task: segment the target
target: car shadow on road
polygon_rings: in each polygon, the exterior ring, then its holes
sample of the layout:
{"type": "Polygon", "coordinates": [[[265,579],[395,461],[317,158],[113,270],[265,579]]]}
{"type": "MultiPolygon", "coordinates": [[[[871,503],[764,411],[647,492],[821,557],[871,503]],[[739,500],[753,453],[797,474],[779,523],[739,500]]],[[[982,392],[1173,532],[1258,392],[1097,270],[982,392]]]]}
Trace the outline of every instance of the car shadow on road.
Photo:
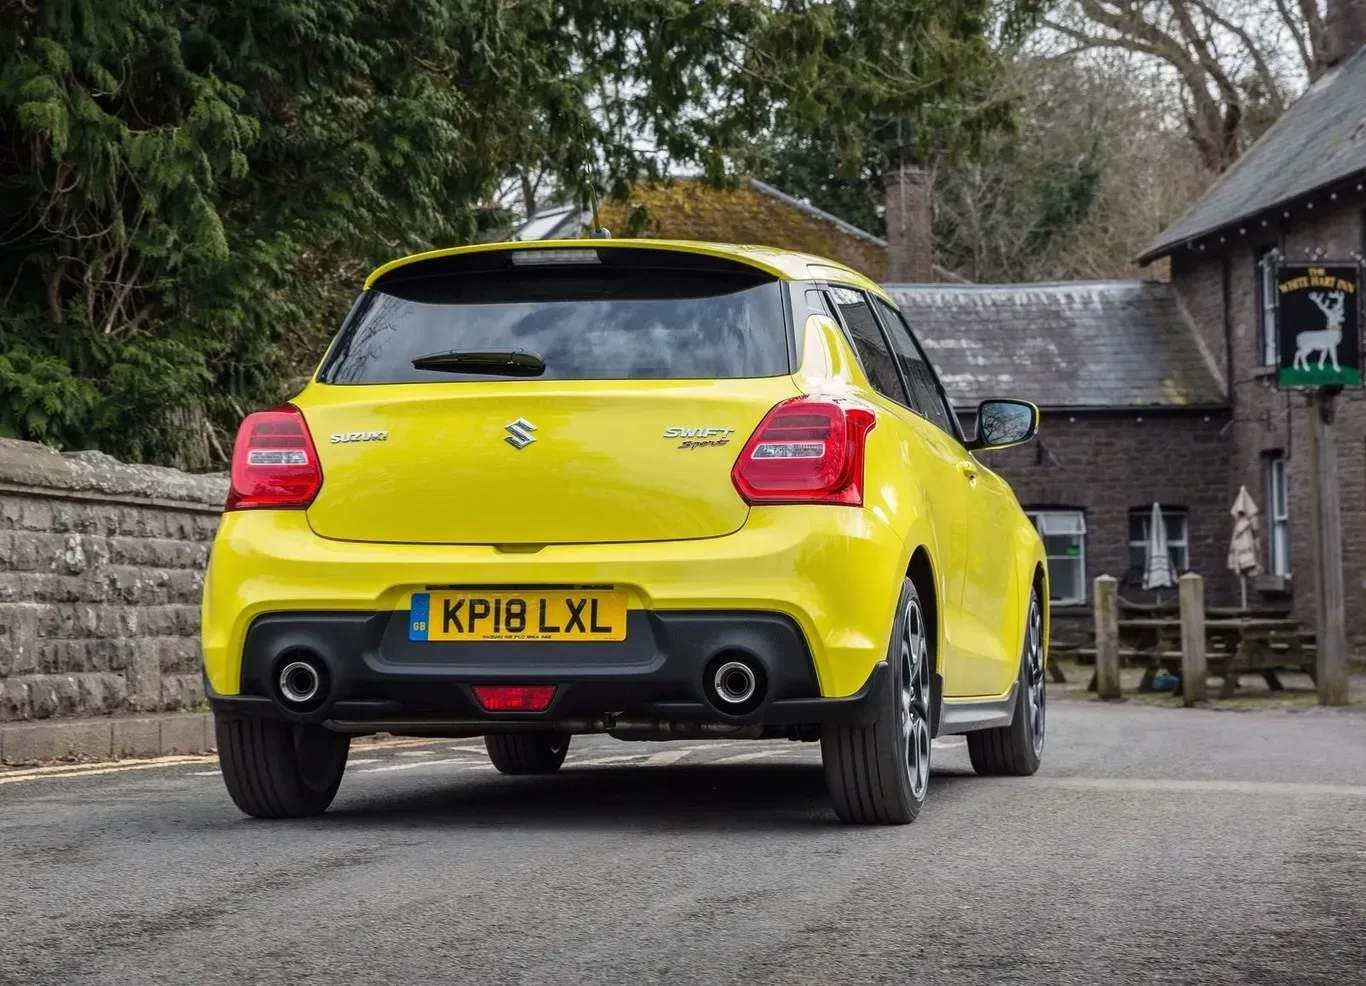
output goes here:
{"type": "MultiPolygon", "coordinates": [[[[409,792],[389,790],[386,794],[347,792],[345,787],[331,810],[319,821],[346,826],[378,825],[540,829],[617,828],[636,830],[647,828],[726,830],[824,830],[839,823],[829,799],[821,766],[805,764],[688,765],[579,768],[544,777],[510,777],[488,774],[464,774],[447,785],[434,785],[429,781],[409,792]]],[[[971,774],[958,771],[934,771],[929,796],[931,802],[948,798],[971,774]]]]}

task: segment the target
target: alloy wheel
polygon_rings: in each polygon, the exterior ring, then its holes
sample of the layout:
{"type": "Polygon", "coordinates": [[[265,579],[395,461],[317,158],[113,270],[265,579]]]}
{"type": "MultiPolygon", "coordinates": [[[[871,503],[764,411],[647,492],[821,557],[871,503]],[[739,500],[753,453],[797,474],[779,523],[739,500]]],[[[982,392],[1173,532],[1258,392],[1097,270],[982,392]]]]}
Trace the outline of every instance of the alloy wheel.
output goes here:
{"type": "Polygon", "coordinates": [[[901,670],[899,712],[906,767],[913,797],[917,802],[924,797],[929,777],[931,743],[929,713],[930,703],[930,664],[926,626],[919,602],[913,598],[908,602],[903,627],[900,651],[901,670]]]}
{"type": "Polygon", "coordinates": [[[1031,598],[1027,628],[1025,663],[1026,673],[1026,702],[1027,724],[1034,754],[1038,756],[1042,751],[1044,745],[1046,718],[1045,652],[1042,638],[1041,613],[1037,598],[1031,598]]]}

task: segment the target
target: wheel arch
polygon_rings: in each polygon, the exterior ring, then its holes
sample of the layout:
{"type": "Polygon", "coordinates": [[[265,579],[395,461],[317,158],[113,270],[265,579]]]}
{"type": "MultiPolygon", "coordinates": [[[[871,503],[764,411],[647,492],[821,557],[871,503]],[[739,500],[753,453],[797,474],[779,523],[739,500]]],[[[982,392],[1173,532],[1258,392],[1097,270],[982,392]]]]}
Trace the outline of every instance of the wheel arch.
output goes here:
{"type": "Polygon", "coordinates": [[[940,670],[942,649],[942,631],[939,601],[939,589],[936,578],[936,573],[927,548],[919,546],[912,553],[906,571],[906,577],[914,582],[920,595],[925,618],[929,622],[935,647],[935,663],[936,671],[940,670]]]}
{"type": "Polygon", "coordinates": [[[1046,566],[1043,562],[1035,561],[1034,570],[1030,584],[1031,590],[1037,594],[1039,602],[1041,621],[1041,643],[1044,649],[1045,661],[1047,659],[1051,629],[1051,607],[1049,603],[1049,585],[1046,566]]]}

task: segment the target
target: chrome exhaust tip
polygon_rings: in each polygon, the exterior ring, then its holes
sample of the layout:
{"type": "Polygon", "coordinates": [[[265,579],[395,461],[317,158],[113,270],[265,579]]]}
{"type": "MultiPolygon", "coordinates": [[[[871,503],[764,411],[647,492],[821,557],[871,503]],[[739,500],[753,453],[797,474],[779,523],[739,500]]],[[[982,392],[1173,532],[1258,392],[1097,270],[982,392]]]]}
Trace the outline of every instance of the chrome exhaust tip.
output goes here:
{"type": "Polygon", "coordinates": [[[758,687],[757,679],[753,669],[746,662],[731,660],[721,664],[714,674],[712,683],[716,695],[720,701],[732,705],[743,705],[754,697],[758,687]]]}
{"type": "Polygon", "coordinates": [[[310,662],[302,660],[295,660],[286,664],[281,668],[278,678],[279,693],[288,704],[300,706],[308,704],[318,697],[322,687],[322,677],[317,668],[310,662]]]}

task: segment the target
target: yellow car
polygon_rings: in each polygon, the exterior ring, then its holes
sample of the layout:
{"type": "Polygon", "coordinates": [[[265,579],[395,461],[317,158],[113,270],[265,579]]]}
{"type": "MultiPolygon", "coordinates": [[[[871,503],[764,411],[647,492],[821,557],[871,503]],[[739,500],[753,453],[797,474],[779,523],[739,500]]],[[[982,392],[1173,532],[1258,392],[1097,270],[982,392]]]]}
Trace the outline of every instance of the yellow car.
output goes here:
{"type": "Polygon", "coordinates": [[[235,440],[229,501],[211,553],[203,600],[203,655],[225,783],[238,808],[255,817],[305,816],[326,811],[340,785],[352,735],[484,736],[491,762],[505,774],[551,773],[562,765],[572,735],[602,733],[628,740],[740,738],[819,741],[834,811],[846,823],[909,823],[926,799],[933,736],[964,733],[977,773],[1027,775],[1037,770],[1044,740],[1047,567],[1042,542],[1006,483],[976,460],[975,451],[1027,442],[1037,430],[1038,409],[1023,401],[987,401],[978,409],[976,438],[963,435],[935,372],[890,297],[868,278],[829,260],[766,248],[671,241],[584,239],[446,249],[394,261],[373,272],[310,382],[291,404],[248,416],[235,440]]]}

